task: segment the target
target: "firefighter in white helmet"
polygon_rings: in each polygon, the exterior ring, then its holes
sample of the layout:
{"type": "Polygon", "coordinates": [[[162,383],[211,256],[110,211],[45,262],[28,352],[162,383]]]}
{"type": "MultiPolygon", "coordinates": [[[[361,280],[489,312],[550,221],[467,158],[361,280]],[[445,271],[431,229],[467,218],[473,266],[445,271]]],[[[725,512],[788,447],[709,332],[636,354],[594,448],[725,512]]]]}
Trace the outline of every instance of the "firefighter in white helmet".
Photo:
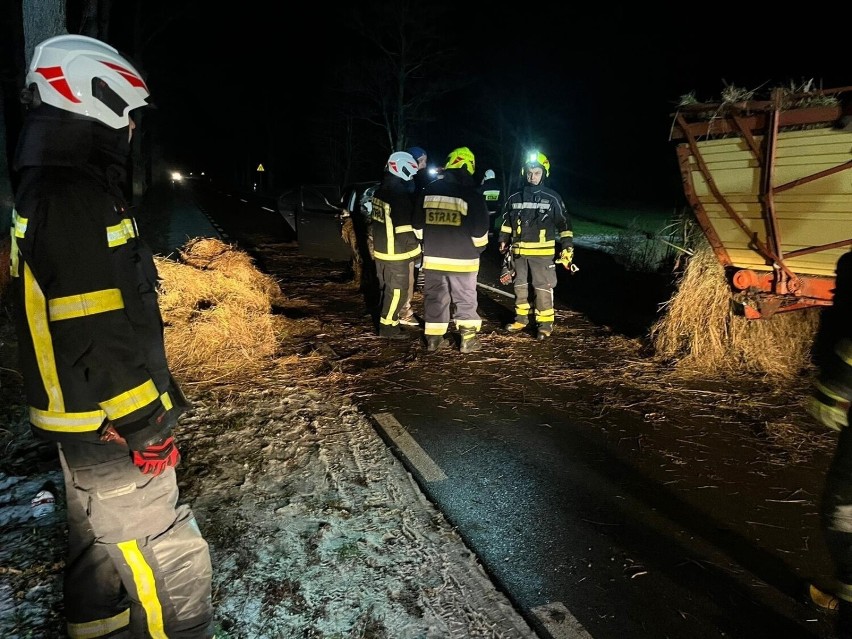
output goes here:
{"type": "Polygon", "coordinates": [[[378,335],[390,339],[410,339],[411,335],[400,328],[400,311],[408,302],[413,261],[421,254],[420,244],[412,226],[412,214],[414,194],[414,177],[418,171],[418,164],[409,152],[395,152],[390,155],[386,164],[386,172],[380,185],[372,196],[372,204],[370,230],[381,300],[378,321],[378,335]]]}
{"type": "Polygon", "coordinates": [[[573,259],[573,233],[570,219],[560,194],[544,185],[544,180],[549,176],[550,162],[544,154],[534,151],[525,160],[521,171],[526,183],[520,190],[510,195],[503,207],[503,217],[499,235],[499,249],[501,253],[512,252],[514,267],[515,319],[504,328],[511,333],[522,332],[528,327],[531,308],[530,299],[534,300],[537,339],[544,340],[552,334],[555,319],[553,291],[557,283],[556,264],[570,270],[573,259]],[[530,296],[530,282],[534,290],[530,296]],[[561,248],[557,255],[557,243],[561,248]]]}
{"type": "Polygon", "coordinates": [[[176,637],[206,639],[212,636],[211,565],[208,547],[188,506],[179,505],[175,466],[181,461],[173,431],[188,404],[168,370],[153,255],[141,240],[122,193],[134,124],[129,113],[148,103],[149,91],[139,72],[113,48],[97,40],[79,35],[60,35],[36,46],[22,97],[28,108],[14,162],[20,177],[13,214],[11,270],[18,342],[31,428],[37,437],[56,442],[65,479],[69,544],[64,583],[64,609],[69,637],[176,637]]]}

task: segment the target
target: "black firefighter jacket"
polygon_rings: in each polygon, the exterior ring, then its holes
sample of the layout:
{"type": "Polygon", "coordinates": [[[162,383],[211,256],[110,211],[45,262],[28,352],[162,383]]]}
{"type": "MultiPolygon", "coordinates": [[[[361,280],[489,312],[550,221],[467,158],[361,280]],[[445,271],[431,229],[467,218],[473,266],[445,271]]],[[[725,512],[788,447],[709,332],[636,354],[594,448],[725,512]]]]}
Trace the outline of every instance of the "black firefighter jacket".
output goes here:
{"type": "Polygon", "coordinates": [[[413,193],[409,188],[409,183],[397,176],[387,173],[371,198],[372,205],[370,231],[373,239],[374,259],[386,261],[397,261],[406,260],[420,255],[421,250],[419,241],[415,235],[412,225],[413,193]]]}
{"type": "Polygon", "coordinates": [[[511,246],[515,256],[554,258],[557,240],[563,249],[573,247],[573,232],[570,218],[558,193],[541,185],[534,186],[527,184],[523,189],[510,195],[503,208],[503,220],[500,230],[499,241],[511,246]]]}
{"type": "Polygon", "coordinates": [[[488,243],[489,217],[484,198],[465,168],[444,170],[443,178],[431,182],[418,196],[415,202],[414,218],[414,228],[422,232],[423,244],[423,269],[453,273],[463,273],[478,272],[480,255],[488,243]]]}
{"type": "Polygon", "coordinates": [[[185,400],[171,378],[166,361],[162,322],[157,299],[157,274],[151,251],[138,239],[136,223],[126,210],[124,201],[80,168],[71,166],[36,166],[23,169],[13,214],[11,269],[19,348],[32,429],[38,436],[53,440],[98,439],[98,430],[108,419],[135,450],[161,439],[185,408],[185,400]]]}

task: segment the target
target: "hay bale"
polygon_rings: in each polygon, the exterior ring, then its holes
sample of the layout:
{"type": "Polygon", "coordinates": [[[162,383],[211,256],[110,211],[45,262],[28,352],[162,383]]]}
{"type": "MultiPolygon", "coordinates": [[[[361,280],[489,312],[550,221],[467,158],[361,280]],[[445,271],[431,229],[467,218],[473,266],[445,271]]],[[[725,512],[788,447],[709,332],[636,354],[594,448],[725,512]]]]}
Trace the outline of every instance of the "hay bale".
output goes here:
{"type": "Polygon", "coordinates": [[[174,373],[184,381],[201,385],[245,380],[264,368],[276,352],[283,319],[271,313],[273,303],[281,296],[279,287],[272,278],[256,269],[248,255],[217,240],[191,240],[179,254],[184,263],[157,256],[155,260],[161,281],[160,307],[165,324],[165,342],[170,365],[174,373]]]}
{"type": "Polygon", "coordinates": [[[724,270],[709,245],[705,242],[698,246],[687,264],[673,297],[667,304],[664,314],[651,329],[650,335],[657,358],[672,362],[680,373],[716,376],[731,373],[754,373],[777,379],[792,379],[811,366],[811,349],[819,323],[820,308],[777,314],[768,319],[750,320],[734,312],[732,295],[724,270]]]}
{"type": "Polygon", "coordinates": [[[248,254],[230,245],[223,243],[220,239],[202,237],[189,240],[179,251],[180,261],[201,270],[219,271],[227,273],[228,277],[244,283],[251,288],[263,292],[275,301],[280,301],[281,293],[278,283],[270,276],[259,271],[248,254]]]}

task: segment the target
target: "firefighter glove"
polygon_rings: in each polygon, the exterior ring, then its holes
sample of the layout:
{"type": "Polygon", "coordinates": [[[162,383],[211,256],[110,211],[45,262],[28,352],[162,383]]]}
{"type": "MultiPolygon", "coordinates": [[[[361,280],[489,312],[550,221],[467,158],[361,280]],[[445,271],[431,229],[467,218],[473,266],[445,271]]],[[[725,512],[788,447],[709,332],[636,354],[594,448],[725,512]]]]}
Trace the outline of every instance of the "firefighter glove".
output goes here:
{"type": "Polygon", "coordinates": [[[558,257],[555,261],[555,263],[560,264],[566,269],[570,270],[573,260],[573,254],[574,250],[573,247],[569,247],[562,249],[558,257]]]}
{"type": "Polygon", "coordinates": [[[850,401],[842,396],[833,392],[822,384],[818,382],[814,387],[812,394],[808,399],[806,407],[808,412],[821,424],[835,431],[839,431],[848,426],[848,416],[850,408],[850,401]]]}
{"type": "Polygon", "coordinates": [[[145,474],[150,474],[156,476],[162,473],[166,468],[175,467],[179,462],[181,458],[173,437],[170,436],[161,442],[150,445],[142,451],[132,451],[132,455],[133,463],[145,474]]]}

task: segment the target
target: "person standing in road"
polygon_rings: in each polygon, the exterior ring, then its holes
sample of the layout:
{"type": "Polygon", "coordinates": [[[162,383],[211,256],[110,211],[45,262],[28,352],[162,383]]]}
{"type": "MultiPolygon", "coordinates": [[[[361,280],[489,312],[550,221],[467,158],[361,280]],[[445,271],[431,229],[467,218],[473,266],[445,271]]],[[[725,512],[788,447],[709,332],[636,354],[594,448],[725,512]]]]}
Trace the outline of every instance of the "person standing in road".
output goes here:
{"type": "Polygon", "coordinates": [[[489,230],[491,230],[497,222],[502,207],[502,203],[500,198],[501,192],[500,186],[496,178],[496,174],[491,168],[485,171],[483,179],[480,186],[480,192],[483,194],[490,217],[489,230]]]}
{"type": "Polygon", "coordinates": [[[839,613],[837,621],[837,639],[852,639],[852,515],[852,432],[849,428],[850,404],[852,400],[852,251],[848,251],[837,262],[833,305],[823,310],[822,321],[815,340],[815,359],[819,370],[807,406],[809,413],[821,424],[840,433],[836,450],[827,474],[822,498],[821,525],[835,569],[835,594],[839,602],[839,613]]]}
{"type": "Polygon", "coordinates": [[[482,348],[477,336],[481,326],[481,319],[477,311],[478,304],[476,287],[480,256],[488,241],[488,215],[484,199],[472,179],[475,169],[475,157],[468,147],[459,147],[449,154],[442,179],[431,182],[416,199],[413,224],[415,229],[422,233],[423,246],[425,343],[427,352],[436,351],[445,344],[444,336],[448,329],[451,303],[454,305],[454,320],[460,336],[460,351],[466,354],[482,348]]]}
{"type": "Polygon", "coordinates": [[[408,335],[400,329],[399,313],[408,301],[413,263],[421,253],[420,244],[412,226],[412,215],[414,192],[414,177],[418,171],[417,163],[408,152],[394,152],[389,156],[381,185],[377,188],[372,198],[371,224],[370,229],[373,240],[373,256],[375,260],[381,298],[378,325],[379,336],[391,339],[407,339],[408,335]]]}
{"type": "Polygon", "coordinates": [[[573,233],[571,221],[560,194],[543,184],[550,171],[550,162],[544,154],[532,151],[521,169],[527,183],[520,190],[510,195],[503,208],[503,217],[499,235],[499,251],[503,254],[511,250],[514,263],[515,320],[504,328],[511,333],[523,331],[528,326],[531,307],[529,291],[530,279],[534,290],[535,318],[537,329],[537,339],[544,340],[552,334],[555,317],[553,291],[557,283],[556,264],[561,264],[570,271],[573,259],[573,233]],[[561,245],[561,250],[556,257],[556,242],[561,245]]]}
{"type": "Polygon", "coordinates": [[[128,213],[123,190],[134,125],[130,112],[147,104],[150,92],[138,71],[115,49],[95,39],[77,35],[61,35],[37,44],[21,98],[28,106],[13,165],[20,177],[12,220],[11,284],[18,342],[31,428],[36,437],[56,442],[65,481],[69,545],[64,578],[64,610],[70,637],[174,637],[206,639],[212,636],[211,565],[208,546],[188,505],[179,505],[175,468],[181,459],[172,430],[188,406],[167,365],[153,254],[139,237],[135,221],[128,213]]]}
{"type": "Polygon", "coordinates": [[[414,146],[406,150],[416,161],[418,168],[418,172],[414,179],[415,189],[418,191],[422,190],[434,178],[430,176],[427,168],[428,160],[428,153],[421,147],[414,146]]]}

